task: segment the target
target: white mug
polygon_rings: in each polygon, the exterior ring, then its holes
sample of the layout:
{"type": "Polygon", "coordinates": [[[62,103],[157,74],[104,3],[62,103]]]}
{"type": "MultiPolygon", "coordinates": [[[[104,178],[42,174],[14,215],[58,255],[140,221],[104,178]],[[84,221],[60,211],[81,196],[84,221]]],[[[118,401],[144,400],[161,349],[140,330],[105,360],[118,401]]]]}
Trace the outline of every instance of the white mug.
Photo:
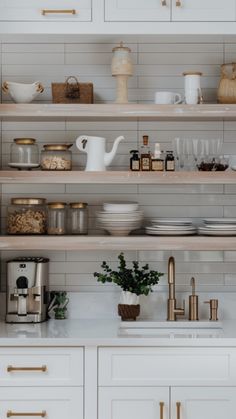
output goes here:
{"type": "Polygon", "coordinates": [[[181,103],[182,99],[180,94],[166,91],[167,92],[161,91],[157,91],[159,92],[155,92],[155,103],[158,104],[176,104],[181,103]]]}

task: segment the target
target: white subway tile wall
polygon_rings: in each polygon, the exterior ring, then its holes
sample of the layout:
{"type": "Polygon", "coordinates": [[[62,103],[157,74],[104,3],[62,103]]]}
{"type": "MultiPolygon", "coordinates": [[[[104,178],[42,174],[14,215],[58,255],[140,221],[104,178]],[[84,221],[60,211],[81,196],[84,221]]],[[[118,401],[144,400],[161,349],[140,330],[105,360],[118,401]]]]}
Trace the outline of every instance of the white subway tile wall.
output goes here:
{"type": "MultiPolygon", "coordinates": [[[[97,41],[71,36],[41,36],[25,37],[4,36],[0,40],[0,81],[32,82],[39,80],[45,85],[45,92],[37,98],[39,102],[51,103],[51,82],[62,82],[70,75],[75,75],[81,81],[93,81],[96,103],[113,102],[115,98],[115,81],[111,74],[110,66],[113,48],[120,39],[114,38],[97,41]]],[[[90,233],[99,234],[95,221],[95,211],[100,209],[103,201],[112,200],[137,200],[144,211],[146,223],[150,217],[189,217],[198,223],[202,217],[236,217],[236,186],[210,185],[185,186],[181,185],[166,186],[140,185],[40,185],[3,185],[2,190],[2,231],[5,231],[6,208],[11,198],[18,196],[42,196],[49,200],[84,201],[89,203],[89,213],[90,233]]],[[[135,75],[129,79],[129,101],[153,103],[155,90],[171,90],[183,94],[183,71],[194,70],[203,72],[202,85],[205,102],[216,102],[216,95],[220,74],[220,64],[236,60],[236,37],[188,37],[150,37],[145,38],[137,37],[127,37],[127,44],[131,48],[135,75]]],[[[108,141],[108,151],[117,135],[123,134],[126,139],[119,147],[117,155],[110,170],[127,169],[129,162],[129,150],[140,146],[142,135],[149,134],[151,146],[158,141],[164,150],[170,149],[174,137],[191,138],[223,139],[223,153],[236,155],[236,121],[174,122],[136,121],[58,122],[27,122],[3,122],[0,127],[2,149],[1,166],[5,169],[9,161],[10,145],[14,137],[35,137],[40,146],[50,142],[73,142],[81,134],[105,136],[108,141]]],[[[138,259],[165,273],[150,300],[152,304],[143,299],[143,317],[164,316],[167,286],[166,275],[168,257],[172,254],[176,257],[177,289],[181,299],[190,288],[189,284],[192,274],[197,278],[197,288],[201,294],[201,300],[215,296],[221,300],[221,314],[228,318],[236,315],[234,306],[236,286],[236,252],[125,252],[129,261],[138,259]]],[[[116,317],[115,307],[120,294],[115,286],[98,284],[93,277],[94,271],[99,271],[102,260],[108,260],[115,268],[118,252],[83,252],[21,252],[5,251],[1,253],[2,263],[0,306],[4,310],[5,274],[5,261],[15,256],[24,255],[41,255],[50,257],[50,289],[64,289],[71,293],[70,317],[81,317],[88,316],[86,306],[93,307],[89,317],[116,317]]],[[[73,167],[83,169],[86,158],[73,147],[73,167]]],[[[2,94],[2,102],[9,102],[10,98],[2,94]]],[[[208,312],[206,307],[201,310],[206,319],[208,312]]]]}

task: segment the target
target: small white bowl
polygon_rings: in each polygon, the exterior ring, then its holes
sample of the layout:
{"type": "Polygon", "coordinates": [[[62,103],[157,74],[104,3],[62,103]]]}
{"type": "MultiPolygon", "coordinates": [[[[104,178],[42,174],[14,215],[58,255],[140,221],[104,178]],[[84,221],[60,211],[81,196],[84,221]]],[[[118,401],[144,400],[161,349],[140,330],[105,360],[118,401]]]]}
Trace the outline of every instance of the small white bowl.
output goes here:
{"type": "Polygon", "coordinates": [[[109,212],[116,213],[124,213],[128,212],[137,211],[139,207],[139,204],[136,202],[127,202],[120,201],[116,202],[108,202],[103,204],[103,206],[104,210],[109,212]]]}

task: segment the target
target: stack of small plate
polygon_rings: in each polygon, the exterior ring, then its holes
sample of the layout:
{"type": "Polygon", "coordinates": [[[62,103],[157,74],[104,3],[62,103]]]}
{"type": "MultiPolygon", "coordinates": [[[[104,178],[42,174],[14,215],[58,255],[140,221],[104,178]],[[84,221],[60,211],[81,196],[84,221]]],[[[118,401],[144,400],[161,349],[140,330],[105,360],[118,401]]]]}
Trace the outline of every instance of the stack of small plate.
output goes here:
{"type": "Polygon", "coordinates": [[[97,212],[97,218],[98,226],[103,229],[107,231],[114,236],[126,236],[132,231],[140,228],[142,224],[143,212],[139,210],[139,205],[135,202],[109,202],[103,204],[103,211],[97,212]]]}
{"type": "Polygon", "coordinates": [[[198,228],[198,232],[200,235],[215,236],[236,236],[236,218],[230,218],[226,219],[222,218],[214,218],[210,219],[204,219],[203,221],[204,225],[203,226],[198,228]]]}
{"type": "Polygon", "coordinates": [[[151,222],[152,226],[146,227],[146,234],[150,235],[167,236],[181,236],[192,235],[196,234],[197,230],[195,226],[192,224],[191,220],[168,219],[161,218],[157,218],[159,219],[152,219],[151,222]]]}

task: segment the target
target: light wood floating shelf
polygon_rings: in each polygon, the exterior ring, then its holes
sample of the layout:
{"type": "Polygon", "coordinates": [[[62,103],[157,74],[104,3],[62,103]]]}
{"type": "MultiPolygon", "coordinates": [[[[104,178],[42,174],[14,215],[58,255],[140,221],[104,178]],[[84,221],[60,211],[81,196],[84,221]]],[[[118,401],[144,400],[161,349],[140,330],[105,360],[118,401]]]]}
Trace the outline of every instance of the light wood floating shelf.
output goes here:
{"type": "Polygon", "coordinates": [[[120,171],[98,172],[72,171],[65,172],[29,171],[18,171],[10,170],[8,171],[0,171],[0,184],[42,184],[46,183],[69,184],[154,184],[158,185],[189,184],[236,184],[236,171],[231,170],[224,172],[169,172],[142,172],[120,171]]]}
{"type": "Polygon", "coordinates": [[[70,251],[75,250],[115,250],[119,251],[132,250],[177,250],[204,251],[229,250],[236,251],[236,237],[204,237],[200,236],[184,237],[170,237],[136,236],[121,237],[103,236],[65,236],[61,237],[53,236],[0,236],[0,250],[15,250],[19,251],[26,250],[54,250],[61,251],[66,250],[70,251]]]}
{"type": "Polygon", "coordinates": [[[0,104],[0,118],[3,120],[57,120],[84,120],[89,119],[93,120],[100,119],[135,119],[174,120],[202,120],[227,119],[236,119],[236,105],[202,104],[204,105],[168,105],[140,104],[130,103],[121,105],[117,104],[28,104],[0,104]]]}

